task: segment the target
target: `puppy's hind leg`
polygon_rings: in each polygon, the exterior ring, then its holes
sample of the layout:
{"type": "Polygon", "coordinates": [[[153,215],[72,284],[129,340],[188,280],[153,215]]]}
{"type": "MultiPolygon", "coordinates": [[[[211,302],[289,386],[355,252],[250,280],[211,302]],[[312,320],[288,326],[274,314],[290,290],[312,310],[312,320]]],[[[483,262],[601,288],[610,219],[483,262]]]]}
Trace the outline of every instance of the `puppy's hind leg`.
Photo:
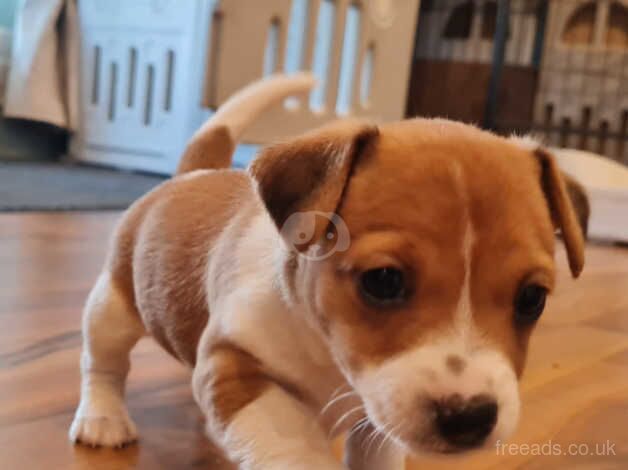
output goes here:
{"type": "Polygon", "coordinates": [[[93,446],[117,447],[137,440],[137,432],[124,403],[125,382],[130,366],[129,354],[134,345],[145,332],[143,325],[137,313],[126,297],[116,286],[106,271],[100,277],[89,295],[83,315],[83,349],[81,359],[81,399],[69,432],[70,440],[93,446]]]}

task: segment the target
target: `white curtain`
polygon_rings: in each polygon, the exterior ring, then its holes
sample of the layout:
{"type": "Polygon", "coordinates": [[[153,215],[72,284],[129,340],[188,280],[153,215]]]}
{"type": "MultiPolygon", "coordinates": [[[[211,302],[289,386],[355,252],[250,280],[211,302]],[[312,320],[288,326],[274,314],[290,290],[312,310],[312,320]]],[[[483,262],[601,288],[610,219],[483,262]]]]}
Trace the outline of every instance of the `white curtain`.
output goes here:
{"type": "Polygon", "coordinates": [[[10,67],[5,99],[4,116],[47,122],[71,130],[76,130],[78,115],[78,60],[79,52],[78,19],[75,0],[21,0],[16,13],[10,67]]]}

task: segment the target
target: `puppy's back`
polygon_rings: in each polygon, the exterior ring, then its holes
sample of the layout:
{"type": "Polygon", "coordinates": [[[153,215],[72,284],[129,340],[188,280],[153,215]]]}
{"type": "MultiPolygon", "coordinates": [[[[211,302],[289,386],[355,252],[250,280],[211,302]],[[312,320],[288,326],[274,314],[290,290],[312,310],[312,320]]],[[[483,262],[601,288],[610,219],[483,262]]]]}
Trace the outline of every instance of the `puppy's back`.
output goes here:
{"type": "Polygon", "coordinates": [[[132,205],[122,218],[114,235],[106,268],[111,272],[112,278],[136,308],[148,331],[168,351],[183,362],[194,365],[197,342],[208,318],[204,281],[210,252],[227,226],[234,224],[245,224],[250,214],[258,209],[258,203],[249,178],[244,172],[232,170],[196,170],[163,183],[132,205]]]}

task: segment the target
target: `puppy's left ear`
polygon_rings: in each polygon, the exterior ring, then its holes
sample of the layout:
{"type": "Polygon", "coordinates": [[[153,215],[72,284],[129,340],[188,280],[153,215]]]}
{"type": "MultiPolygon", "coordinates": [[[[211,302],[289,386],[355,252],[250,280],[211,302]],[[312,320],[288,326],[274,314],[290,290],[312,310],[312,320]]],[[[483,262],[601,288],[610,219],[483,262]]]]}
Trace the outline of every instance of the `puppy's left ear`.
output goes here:
{"type": "Polygon", "coordinates": [[[590,205],[588,196],[584,186],[577,181],[572,177],[562,171],[563,180],[564,180],[568,195],[572,203],[585,239],[587,238],[588,232],[588,223],[590,215],[590,205]]]}
{"type": "Polygon", "coordinates": [[[534,152],[541,166],[541,178],[542,188],[547,201],[554,226],[560,230],[566,248],[569,264],[573,277],[578,277],[584,265],[584,240],[587,228],[589,211],[588,199],[581,185],[562,173],[552,155],[543,148],[539,148],[534,152]]]}
{"type": "Polygon", "coordinates": [[[296,214],[312,214],[316,212],[331,214],[335,213],[352,172],[360,157],[379,134],[377,127],[363,122],[345,121],[337,122],[292,140],[268,147],[253,161],[249,169],[250,174],[257,183],[259,194],[268,212],[283,236],[290,238],[294,231],[308,232],[308,237],[299,244],[299,249],[304,250],[310,245],[320,239],[327,227],[324,218],[306,217],[290,217],[296,214]],[[307,229],[303,230],[303,225],[311,225],[307,229]]]}

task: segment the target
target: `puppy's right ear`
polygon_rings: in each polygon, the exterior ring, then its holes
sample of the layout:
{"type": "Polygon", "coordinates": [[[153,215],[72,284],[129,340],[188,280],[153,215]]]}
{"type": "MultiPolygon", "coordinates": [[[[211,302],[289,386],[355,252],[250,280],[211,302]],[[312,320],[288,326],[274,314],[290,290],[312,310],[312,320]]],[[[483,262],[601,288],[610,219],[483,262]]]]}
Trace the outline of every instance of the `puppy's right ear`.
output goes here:
{"type": "MultiPolygon", "coordinates": [[[[276,226],[285,236],[284,225],[293,214],[311,212],[335,213],[352,172],[361,155],[368,152],[368,148],[378,136],[379,132],[376,126],[358,122],[347,121],[339,122],[289,141],[268,147],[254,160],[249,169],[250,174],[257,183],[259,194],[276,226]]],[[[304,250],[322,236],[326,228],[325,220],[319,219],[309,231],[310,235],[299,249],[304,250]]]]}

